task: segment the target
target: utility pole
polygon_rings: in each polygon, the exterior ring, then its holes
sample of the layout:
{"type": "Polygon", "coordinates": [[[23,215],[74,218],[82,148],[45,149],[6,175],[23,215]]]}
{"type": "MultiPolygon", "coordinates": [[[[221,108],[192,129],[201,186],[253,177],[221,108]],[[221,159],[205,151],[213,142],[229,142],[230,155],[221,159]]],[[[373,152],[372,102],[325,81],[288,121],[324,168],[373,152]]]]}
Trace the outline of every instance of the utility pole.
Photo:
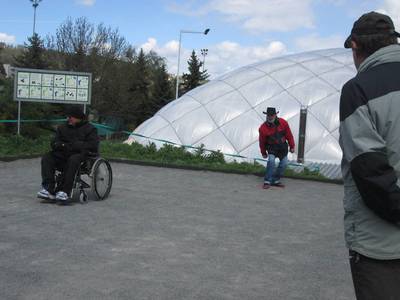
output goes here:
{"type": "Polygon", "coordinates": [[[35,33],[36,17],[36,9],[39,5],[39,3],[43,0],[30,0],[32,3],[32,5],[34,9],[34,13],[33,28],[33,36],[35,33]]]}
{"type": "Polygon", "coordinates": [[[208,53],[208,49],[202,49],[200,50],[201,52],[202,57],[203,55],[202,68],[202,72],[204,72],[205,68],[205,58],[208,53]]]}

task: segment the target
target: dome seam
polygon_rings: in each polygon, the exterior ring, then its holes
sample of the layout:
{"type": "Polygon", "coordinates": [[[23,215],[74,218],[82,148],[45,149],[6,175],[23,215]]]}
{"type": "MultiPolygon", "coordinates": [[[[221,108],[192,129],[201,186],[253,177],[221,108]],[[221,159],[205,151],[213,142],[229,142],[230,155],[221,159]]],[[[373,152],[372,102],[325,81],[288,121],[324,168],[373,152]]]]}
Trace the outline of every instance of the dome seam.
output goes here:
{"type": "MultiPolygon", "coordinates": [[[[196,143],[202,139],[206,137],[217,129],[221,128],[220,127],[214,119],[206,107],[200,102],[194,98],[192,98],[194,97],[189,95],[186,97],[191,97],[193,100],[198,102],[203,108],[207,113],[212,121],[213,122],[215,123],[216,129],[212,131],[200,138],[195,141],[192,141],[192,145],[196,143]]],[[[226,139],[227,140],[232,144],[224,133],[221,130],[221,132],[226,139]]],[[[233,144],[232,146],[235,151],[237,151],[233,144]]]]}
{"type": "MultiPolygon", "coordinates": [[[[183,143],[175,129],[172,124],[172,122],[171,122],[164,117],[165,116],[159,115],[157,116],[159,116],[166,121],[173,130],[175,133],[178,139],[181,144],[182,146],[183,144],[183,143]]],[[[166,126],[162,128],[163,130],[166,126]]]]}

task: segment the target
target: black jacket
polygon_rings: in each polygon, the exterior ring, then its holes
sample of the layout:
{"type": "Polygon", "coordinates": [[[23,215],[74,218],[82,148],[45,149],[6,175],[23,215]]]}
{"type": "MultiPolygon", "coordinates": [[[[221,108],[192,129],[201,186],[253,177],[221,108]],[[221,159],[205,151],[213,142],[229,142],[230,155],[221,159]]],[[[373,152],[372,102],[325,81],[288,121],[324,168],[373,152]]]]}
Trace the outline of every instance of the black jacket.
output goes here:
{"type": "Polygon", "coordinates": [[[75,126],[70,125],[66,123],[59,126],[57,129],[55,137],[51,144],[52,151],[55,156],[62,158],[67,158],[72,155],[81,153],[85,155],[90,152],[98,153],[99,138],[97,134],[97,129],[92,125],[86,121],[82,121],[75,126]]]}

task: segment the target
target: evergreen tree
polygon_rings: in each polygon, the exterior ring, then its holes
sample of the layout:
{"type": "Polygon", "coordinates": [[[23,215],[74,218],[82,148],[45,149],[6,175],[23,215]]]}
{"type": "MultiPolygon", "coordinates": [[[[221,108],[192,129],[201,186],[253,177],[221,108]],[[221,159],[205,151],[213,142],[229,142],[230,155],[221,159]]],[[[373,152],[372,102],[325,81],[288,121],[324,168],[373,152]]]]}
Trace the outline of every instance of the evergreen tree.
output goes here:
{"type": "Polygon", "coordinates": [[[4,70],[3,63],[4,65],[2,54],[3,50],[5,46],[6,45],[0,42],[0,95],[4,90],[4,82],[6,75],[5,68],[4,70]]]}
{"type": "Polygon", "coordinates": [[[48,65],[45,58],[45,49],[43,44],[43,40],[40,39],[39,35],[35,33],[32,37],[28,38],[29,44],[25,44],[25,51],[17,57],[15,57],[17,67],[31,68],[38,69],[46,69],[48,65]]]}
{"type": "MultiPolygon", "coordinates": [[[[17,115],[17,106],[15,101],[13,101],[13,80],[9,78],[0,79],[0,118],[1,120],[7,120],[16,119],[17,115]]],[[[0,123],[0,134],[6,133],[15,132],[15,125],[6,123],[0,123]]]]}
{"type": "Polygon", "coordinates": [[[202,84],[206,81],[209,76],[206,71],[207,70],[203,71],[200,70],[202,66],[202,62],[200,62],[194,50],[193,50],[191,55],[188,61],[188,67],[189,73],[187,74],[183,74],[183,79],[182,90],[180,94],[183,94],[202,84]]]}
{"type": "MultiPolygon", "coordinates": [[[[28,39],[29,44],[25,43],[23,52],[15,58],[15,63],[17,67],[40,69],[48,69],[48,62],[46,58],[46,50],[42,39],[36,33],[28,39]]],[[[22,104],[22,118],[27,119],[42,119],[51,118],[53,114],[53,110],[51,104],[45,103],[37,103],[27,102],[22,104]]],[[[45,128],[49,124],[40,124],[28,123],[22,125],[22,133],[31,137],[35,137],[41,134],[41,128],[45,128]]]]}
{"type": "Polygon", "coordinates": [[[173,86],[171,81],[170,76],[167,71],[166,64],[162,63],[160,67],[155,70],[153,92],[152,96],[153,100],[153,110],[152,114],[156,113],[157,111],[171,101],[174,97],[173,90],[173,86]]]}
{"type": "Polygon", "coordinates": [[[131,113],[133,113],[135,117],[136,125],[138,125],[147,119],[152,116],[151,111],[152,104],[150,100],[149,89],[150,85],[148,64],[147,59],[142,49],[141,49],[134,64],[134,71],[133,81],[130,90],[131,94],[132,106],[131,113]]]}
{"type": "Polygon", "coordinates": [[[2,55],[2,53],[5,47],[5,44],[1,42],[0,43],[0,85],[2,79],[6,74],[5,70],[3,65],[4,63],[2,55]]]}

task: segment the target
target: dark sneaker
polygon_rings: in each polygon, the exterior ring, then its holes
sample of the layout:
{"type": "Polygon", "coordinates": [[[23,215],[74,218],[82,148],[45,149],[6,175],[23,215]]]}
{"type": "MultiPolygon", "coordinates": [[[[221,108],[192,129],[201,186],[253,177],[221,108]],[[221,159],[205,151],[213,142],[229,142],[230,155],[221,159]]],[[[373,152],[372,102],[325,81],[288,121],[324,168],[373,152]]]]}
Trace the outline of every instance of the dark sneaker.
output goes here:
{"type": "Polygon", "coordinates": [[[274,186],[282,188],[286,187],[285,186],[285,185],[279,181],[280,182],[276,182],[272,185],[274,186]]]}
{"type": "Polygon", "coordinates": [[[268,183],[264,183],[263,185],[263,189],[268,189],[272,186],[268,183]]]}

